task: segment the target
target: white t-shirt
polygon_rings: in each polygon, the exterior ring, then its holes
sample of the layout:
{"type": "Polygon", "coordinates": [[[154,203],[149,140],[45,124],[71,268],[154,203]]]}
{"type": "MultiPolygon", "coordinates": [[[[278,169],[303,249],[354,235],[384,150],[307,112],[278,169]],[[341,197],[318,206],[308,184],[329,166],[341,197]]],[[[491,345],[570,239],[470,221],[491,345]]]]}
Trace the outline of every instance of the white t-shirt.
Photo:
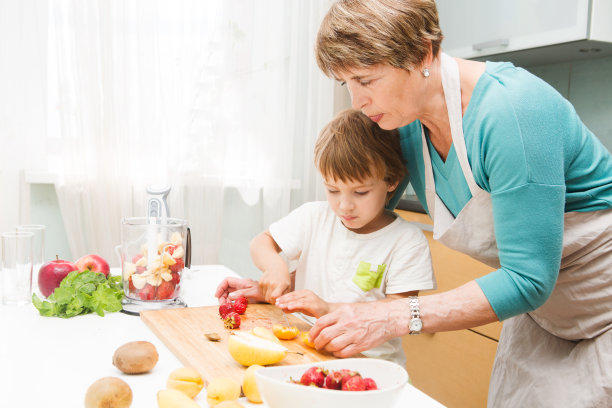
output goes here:
{"type": "MultiPolygon", "coordinates": [[[[295,290],[309,289],[327,302],[360,302],[384,299],[386,295],[417,290],[428,290],[436,288],[428,242],[420,229],[392,213],[396,219],[380,230],[366,234],[358,234],[347,229],[333,212],[327,202],[307,202],[270,226],[270,233],[289,261],[296,261],[295,290]]],[[[405,358],[399,337],[363,353],[369,357],[383,358],[405,366],[405,358]]]]}

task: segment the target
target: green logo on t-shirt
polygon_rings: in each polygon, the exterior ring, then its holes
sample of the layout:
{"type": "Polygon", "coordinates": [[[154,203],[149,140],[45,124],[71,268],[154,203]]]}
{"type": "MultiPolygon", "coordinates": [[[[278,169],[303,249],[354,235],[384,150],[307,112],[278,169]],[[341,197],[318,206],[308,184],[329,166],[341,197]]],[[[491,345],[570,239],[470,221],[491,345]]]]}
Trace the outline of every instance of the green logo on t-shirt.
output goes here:
{"type": "Polygon", "coordinates": [[[385,264],[378,265],[372,266],[372,264],[364,261],[360,261],[355,274],[352,279],[352,280],[358,287],[364,291],[368,291],[374,288],[380,288],[386,266],[385,264]]]}

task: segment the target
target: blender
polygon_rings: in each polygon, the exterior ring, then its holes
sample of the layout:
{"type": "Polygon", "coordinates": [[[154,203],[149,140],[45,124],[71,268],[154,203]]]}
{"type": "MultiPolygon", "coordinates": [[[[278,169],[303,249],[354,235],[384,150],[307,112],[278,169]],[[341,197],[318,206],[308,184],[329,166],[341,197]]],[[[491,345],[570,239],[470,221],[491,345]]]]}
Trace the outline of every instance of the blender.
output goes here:
{"type": "Polygon", "coordinates": [[[139,315],[142,310],[151,310],[187,307],[186,303],[180,298],[184,269],[190,267],[190,254],[191,250],[190,231],[185,220],[170,217],[166,199],[170,190],[170,186],[148,186],[147,191],[150,196],[147,203],[147,216],[123,218],[121,222],[121,244],[120,249],[124,294],[122,311],[128,314],[139,315]]]}

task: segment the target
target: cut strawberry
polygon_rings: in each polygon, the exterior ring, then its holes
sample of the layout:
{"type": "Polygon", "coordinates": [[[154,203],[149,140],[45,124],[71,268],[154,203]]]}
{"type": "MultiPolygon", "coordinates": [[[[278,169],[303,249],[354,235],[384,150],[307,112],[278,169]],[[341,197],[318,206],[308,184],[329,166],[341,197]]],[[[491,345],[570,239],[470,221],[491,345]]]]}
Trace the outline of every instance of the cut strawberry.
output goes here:
{"type": "Polygon", "coordinates": [[[376,382],[371,378],[364,378],[365,388],[365,390],[377,390],[378,388],[376,382]]]}
{"type": "Polygon", "coordinates": [[[138,263],[136,262],[144,256],[141,254],[137,254],[132,257],[132,263],[138,263]]]}
{"type": "Polygon", "coordinates": [[[139,291],[138,296],[139,296],[141,300],[153,300],[155,297],[155,293],[156,289],[155,287],[150,285],[151,284],[147,284],[139,291]]]}
{"type": "Polygon", "coordinates": [[[132,276],[130,276],[128,280],[128,288],[129,293],[135,293],[136,291],[136,289],[134,285],[133,286],[132,276]]]}
{"type": "Polygon", "coordinates": [[[317,387],[323,387],[325,379],[325,370],[319,367],[314,366],[309,368],[302,376],[300,380],[300,383],[308,386],[313,385],[317,387]]]}
{"type": "Polygon", "coordinates": [[[225,303],[220,305],[219,308],[219,313],[222,319],[225,319],[228,314],[232,312],[234,312],[234,308],[231,302],[227,302],[225,303]]]}
{"type": "Polygon", "coordinates": [[[184,260],[181,258],[177,259],[174,260],[177,262],[169,267],[170,271],[175,273],[178,272],[182,271],[184,268],[184,260]]]}
{"type": "Polygon", "coordinates": [[[175,287],[172,281],[163,281],[157,289],[157,299],[161,300],[168,299],[172,299],[174,294],[175,287]]]}
{"type": "Polygon", "coordinates": [[[176,245],[171,244],[164,247],[164,251],[172,255],[178,246],[176,245]]]}
{"type": "Polygon", "coordinates": [[[176,288],[179,285],[180,281],[181,278],[179,273],[177,272],[171,274],[172,278],[172,281],[176,288]]]}
{"type": "Polygon", "coordinates": [[[363,379],[360,375],[354,375],[347,380],[342,382],[342,390],[347,391],[365,391],[366,387],[366,385],[363,379]]]}
{"type": "Polygon", "coordinates": [[[342,387],[342,383],[343,373],[339,371],[332,371],[332,372],[328,374],[325,378],[323,386],[323,388],[330,389],[340,390],[342,387]]]}
{"type": "Polygon", "coordinates": [[[231,329],[236,329],[240,327],[241,320],[240,319],[240,315],[235,312],[231,312],[226,315],[226,317],[222,320],[224,320],[224,324],[226,328],[231,329]]]}

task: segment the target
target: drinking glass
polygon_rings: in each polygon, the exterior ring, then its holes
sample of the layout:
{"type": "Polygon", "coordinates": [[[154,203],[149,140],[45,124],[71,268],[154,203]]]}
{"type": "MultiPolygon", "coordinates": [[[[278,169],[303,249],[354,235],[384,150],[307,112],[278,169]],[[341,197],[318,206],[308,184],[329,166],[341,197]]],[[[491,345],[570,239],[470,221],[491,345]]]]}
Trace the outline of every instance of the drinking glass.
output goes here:
{"type": "Polygon", "coordinates": [[[21,305],[29,303],[31,300],[33,256],[33,247],[34,233],[21,231],[15,232],[7,232],[2,234],[2,302],[6,305],[21,305]]]}
{"type": "Polygon", "coordinates": [[[37,293],[39,293],[38,284],[38,276],[40,268],[45,261],[45,236],[46,226],[39,224],[25,224],[16,226],[17,231],[30,232],[34,233],[33,244],[33,261],[32,284],[32,290],[37,293]]]}

